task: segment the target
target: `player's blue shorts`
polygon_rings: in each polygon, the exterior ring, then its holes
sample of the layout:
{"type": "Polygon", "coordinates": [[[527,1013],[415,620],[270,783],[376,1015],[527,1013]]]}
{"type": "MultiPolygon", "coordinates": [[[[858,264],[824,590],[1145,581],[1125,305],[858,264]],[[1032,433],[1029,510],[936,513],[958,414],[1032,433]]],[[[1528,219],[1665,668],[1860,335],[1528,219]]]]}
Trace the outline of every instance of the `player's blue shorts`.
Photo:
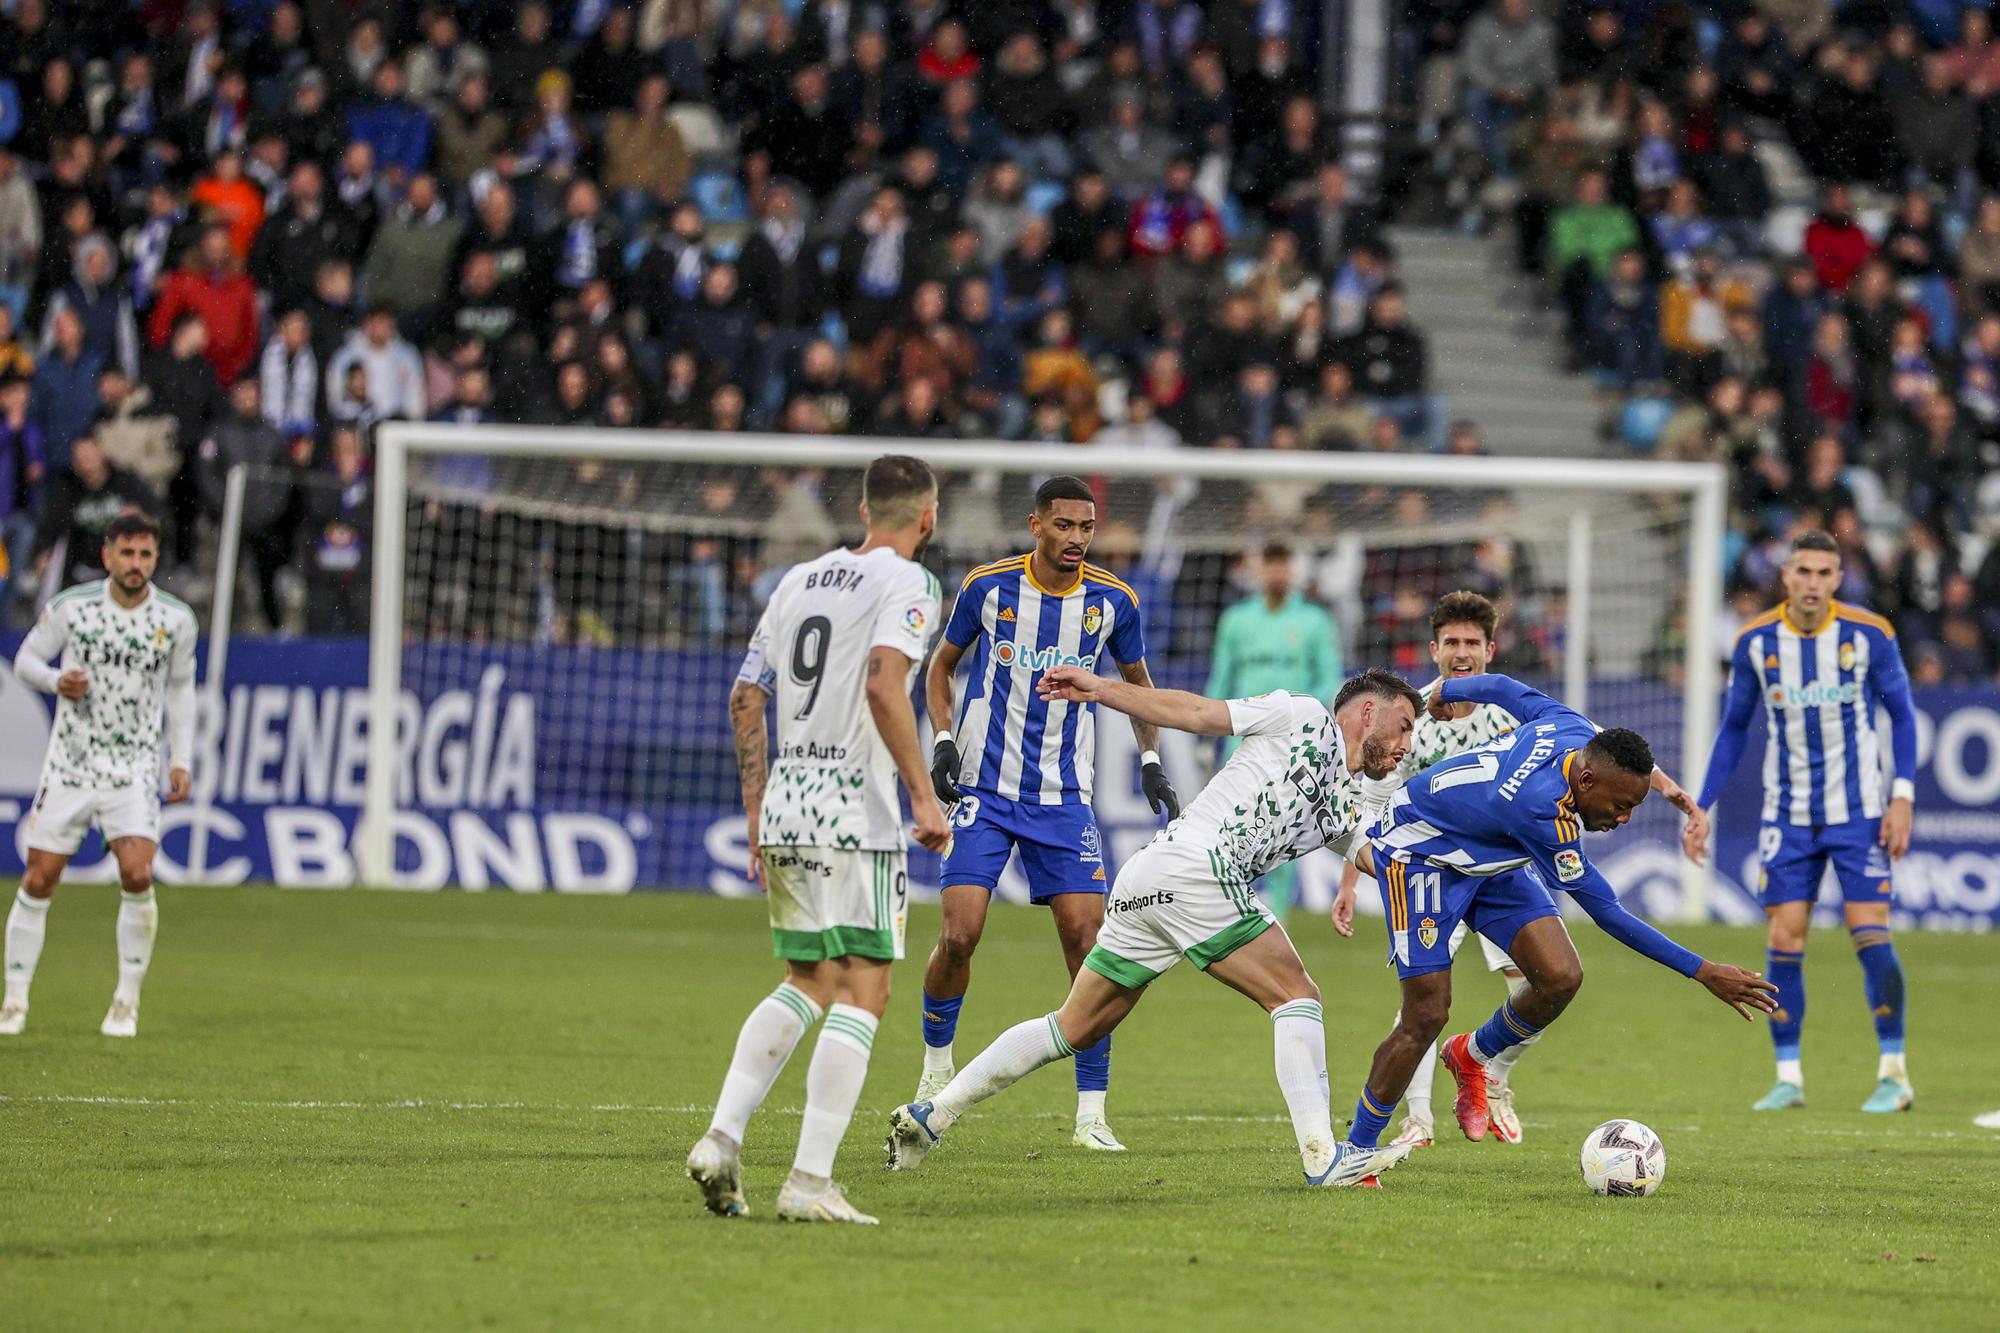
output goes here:
{"type": "Polygon", "coordinates": [[[1478,878],[1432,863],[1396,861],[1380,843],[1372,845],[1389,928],[1391,959],[1403,979],[1448,970],[1452,964],[1451,936],[1460,920],[1504,952],[1510,951],[1517,931],[1534,920],[1560,914],[1552,895],[1532,865],[1478,878]]]}
{"type": "Polygon", "coordinates": [[[1011,852],[1018,847],[1032,902],[1040,904],[1055,896],[1072,893],[1106,894],[1108,888],[1100,834],[1089,804],[1042,805],[1016,801],[985,791],[966,790],[951,811],[953,842],[944,859],[940,883],[945,887],[968,885],[994,890],[1011,852]]]}
{"type": "Polygon", "coordinates": [[[1760,901],[1765,908],[1796,901],[1816,902],[1829,860],[1833,865],[1845,902],[1853,903],[1891,902],[1892,893],[1890,862],[1878,840],[1880,820],[1865,817],[1838,824],[1812,826],[1767,822],[1760,827],[1760,901]]]}

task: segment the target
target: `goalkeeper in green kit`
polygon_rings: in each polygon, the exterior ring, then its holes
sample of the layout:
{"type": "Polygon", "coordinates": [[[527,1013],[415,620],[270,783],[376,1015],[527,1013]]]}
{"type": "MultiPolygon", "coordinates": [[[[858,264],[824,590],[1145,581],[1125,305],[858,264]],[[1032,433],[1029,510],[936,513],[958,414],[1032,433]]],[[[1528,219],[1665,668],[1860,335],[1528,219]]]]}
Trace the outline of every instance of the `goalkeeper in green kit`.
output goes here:
{"type": "MultiPolygon", "coordinates": [[[[1336,627],[1327,611],[1294,588],[1293,549],[1279,540],[1263,545],[1256,568],[1259,593],[1230,607],[1221,617],[1216,631],[1212,669],[1204,693],[1213,698],[1247,698],[1279,690],[1308,695],[1326,704],[1342,684],[1342,663],[1336,627]]],[[[1297,893],[1297,861],[1287,861],[1269,871],[1260,883],[1270,913],[1283,921],[1297,893]]],[[[1224,758],[1241,742],[1232,736],[1224,741],[1224,758]]]]}

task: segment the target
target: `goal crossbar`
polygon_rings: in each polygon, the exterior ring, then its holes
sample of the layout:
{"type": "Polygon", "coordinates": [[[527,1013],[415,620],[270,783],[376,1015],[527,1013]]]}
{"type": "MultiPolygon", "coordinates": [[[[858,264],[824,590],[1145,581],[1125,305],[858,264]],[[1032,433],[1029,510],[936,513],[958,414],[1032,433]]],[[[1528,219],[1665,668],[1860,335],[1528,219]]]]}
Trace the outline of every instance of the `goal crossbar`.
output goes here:
{"type": "MultiPolygon", "coordinates": [[[[1068,472],[1117,477],[1170,475],[1198,479],[1403,485],[1445,489],[1677,495],[1687,502],[1685,683],[1681,733],[1683,765],[1699,761],[1714,734],[1721,683],[1715,634],[1722,600],[1721,553],[1726,515],[1726,470],[1717,464],[1592,459],[1179,449],[1171,451],[1079,445],[633,430],[451,425],[386,421],[377,430],[367,783],[357,850],[362,881],[385,885],[392,881],[397,718],[402,669],[409,466],[413,456],[452,454],[763,467],[861,468],[886,452],[913,455],[949,471],[1068,472]]],[[[1572,513],[1567,558],[1569,587],[1587,591],[1590,572],[1590,513],[1581,505],[1572,513]]],[[[1706,898],[1706,869],[1689,865],[1683,877],[1684,911],[1697,914],[1706,898]]],[[[1587,682],[1587,657],[1573,648],[1564,672],[1566,694],[1581,704],[1587,682]]],[[[1573,644],[1581,644],[1587,593],[1569,606],[1573,644]]]]}

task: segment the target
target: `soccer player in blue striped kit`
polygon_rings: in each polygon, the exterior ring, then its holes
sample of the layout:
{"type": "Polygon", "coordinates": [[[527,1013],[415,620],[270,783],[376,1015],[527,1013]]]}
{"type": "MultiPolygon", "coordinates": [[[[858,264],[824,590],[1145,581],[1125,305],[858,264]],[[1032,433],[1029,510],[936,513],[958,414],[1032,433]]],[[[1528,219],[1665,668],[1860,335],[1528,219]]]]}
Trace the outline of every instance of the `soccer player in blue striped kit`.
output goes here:
{"type": "MultiPolygon", "coordinates": [[[[955,835],[942,871],[943,923],[925,972],[922,1012],[926,1059],[914,1101],[925,1102],[952,1079],[955,1031],[990,900],[1010,854],[1018,849],[1034,903],[1050,907],[1069,973],[1073,978],[1102,926],[1107,882],[1100,835],[1090,805],[1094,767],[1093,706],[1037,697],[1036,678],[1055,665],[1094,667],[1108,654],[1126,681],[1150,686],[1137,596],[1127,584],[1085,558],[1096,530],[1096,505],[1088,485],[1074,476],[1055,476],[1038,487],[1029,526],[1036,543],[1033,551],[976,568],[967,576],[933,657],[926,680],[927,707],[936,734],[931,772],[936,794],[951,809],[955,835]],[[954,711],[955,677],[968,649],[973,655],[954,711]]],[[[1124,1151],[1104,1117],[1111,1041],[1108,1036],[1075,1056],[1077,1107],[1073,1145],[1103,1151],[1124,1151]]],[[[1156,726],[1132,720],[1142,757],[1142,788],[1154,811],[1178,818],[1179,802],[1158,758],[1156,726]]]]}
{"type": "Polygon", "coordinates": [[[1911,837],[1918,732],[1909,681],[1892,626],[1884,618],[1834,600],[1842,576],[1839,548],[1831,537],[1815,530],[1797,537],[1780,577],[1788,600],[1745,625],[1735,646],[1725,714],[1698,800],[1704,808],[1712,806],[1746,745],[1747,727],[1761,695],[1769,724],[1764,761],[1759,894],[1768,918],[1768,975],[1779,986],[1779,1005],[1770,1025],[1777,1058],[1777,1081],[1755,1110],[1783,1110],[1805,1105],[1799,1040],[1806,1006],[1803,959],[1810,916],[1829,862],[1839,880],[1847,924],[1862,970],[1879,1046],[1878,1082],[1861,1109],[1872,1114],[1908,1110],[1914,1102],[1904,1054],[1905,982],[1890,933],[1891,863],[1906,853],[1911,837]],[[1877,707],[1888,712],[1894,776],[1885,794],[1877,707]]]}

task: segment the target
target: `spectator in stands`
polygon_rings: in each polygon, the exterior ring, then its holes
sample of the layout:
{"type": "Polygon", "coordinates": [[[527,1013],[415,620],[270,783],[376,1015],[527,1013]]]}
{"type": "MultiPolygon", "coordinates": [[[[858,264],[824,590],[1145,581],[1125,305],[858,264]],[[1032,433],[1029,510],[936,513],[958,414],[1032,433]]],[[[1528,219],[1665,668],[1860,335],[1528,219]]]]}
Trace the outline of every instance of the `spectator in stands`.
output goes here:
{"type": "Polygon", "coordinates": [[[293,307],[279,315],[276,332],[267,342],[260,359],[258,376],[262,409],[272,425],[288,435],[315,435],[321,386],[319,364],[311,344],[311,325],[304,309],[293,307]]]}
{"type": "Polygon", "coordinates": [[[91,430],[87,430],[72,441],[67,466],[51,468],[33,545],[32,568],[37,578],[47,577],[52,560],[62,561],[57,572],[57,590],[105,576],[101,555],[103,531],[116,516],[131,509],[156,515],[158,500],[133,473],[110,463],[91,430]]]}
{"type": "Polygon", "coordinates": [[[1819,316],[1815,324],[1806,368],[1805,403],[1811,418],[1843,430],[1854,420],[1863,392],[1863,369],[1849,342],[1847,322],[1838,312],[1829,311],[1819,316]]]}
{"type": "Polygon", "coordinates": [[[1371,431],[1373,411],[1354,393],[1353,372],[1344,362],[1336,360],[1325,365],[1320,372],[1317,396],[1300,416],[1299,428],[1303,445],[1310,449],[1352,451],[1360,448],[1371,431]]]}
{"type": "Polygon", "coordinates": [[[1338,353],[1352,367],[1357,387],[1378,414],[1397,422],[1406,438],[1424,437],[1436,430],[1437,443],[1441,448],[1443,423],[1435,421],[1428,395],[1428,349],[1425,337],[1407,322],[1403,293],[1399,287],[1387,286],[1374,298],[1368,323],[1338,353]]]}
{"type": "Polygon", "coordinates": [[[32,581],[25,577],[32,563],[35,527],[35,498],[47,469],[41,438],[41,429],[30,413],[30,384],[15,371],[0,373],[0,543],[4,543],[5,576],[0,576],[0,627],[11,627],[15,617],[9,594],[24,595],[32,588],[32,581]]]}
{"type": "Polygon", "coordinates": [[[1551,218],[1548,266],[1559,282],[1572,348],[1581,348],[1584,342],[1586,305],[1592,282],[1605,278],[1619,254],[1638,246],[1641,237],[1630,211],[1609,199],[1609,182],[1603,171],[1589,170],[1578,179],[1573,202],[1551,218]]]}
{"type": "Polygon", "coordinates": [[[203,232],[198,245],[189,249],[182,266],[166,279],[149,314],[149,338],[154,347],[164,346],[180,315],[186,311],[199,315],[206,331],[205,353],[219,384],[234,382],[248,368],[260,349],[256,287],[232,251],[226,228],[210,227],[203,232]]]}
{"type": "Polygon", "coordinates": [[[72,442],[86,433],[97,412],[98,375],[108,363],[106,357],[86,346],[83,318],[73,306],[64,304],[51,314],[51,336],[34,371],[32,395],[45,458],[52,471],[66,467],[72,442]]]}
{"type": "Polygon", "coordinates": [[[275,581],[277,571],[288,563],[296,527],[291,511],[294,500],[286,438],[265,418],[258,381],[247,376],[229,388],[228,411],[214,422],[200,446],[200,486],[205,510],[210,521],[220,520],[227,477],[236,465],[249,468],[244,495],[241,538],[253,568],[266,628],[273,633],[284,632],[285,620],[275,581]]]}
{"type": "Polygon", "coordinates": [[[453,257],[463,230],[461,222],[451,215],[432,175],[420,172],[410,179],[404,201],[380,224],[367,254],[362,276],[363,286],[372,301],[389,306],[419,340],[423,337],[448,288],[453,257]]]}
{"type": "Polygon", "coordinates": [[[372,484],[365,470],[366,460],[358,432],[343,428],[332,433],[328,474],[300,487],[308,554],[306,633],[316,636],[349,636],[366,634],[373,509],[372,484]]]}
{"type": "Polygon", "coordinates": [[[1716,151],[1696,159],[1694,168],[1701,193],[1733,257],[1751,259],[1761,256],[1763,227],[1773,202],[1765,168],[1756,156],[1748,128],[1739,119],[1723,121],[1716,151]]]}
{"type": "Polygon", "coordinates": [[[367,84],[372,95],[358,100],[346,118],[350,138],[371,148],[375,167],[388,178],[392,186],[400,186],[425,167],[431,151],[432,119],[430,111],[407,95],[402,67],[387,59],[375,68],[367,84]]]}
{"type": "Polygon", "coordinates": [[[1874,242],[1855,219],[1849,187],[1843,179],[1830,182],[1824,189],[1821,207],[1806,229],[1803,245],[1804,252],[1811,260],[1821,287],[1836,295],[1843,293],[1854,276],[1874,253],[1874,242]]]}
{"type": "Polygon", "coordinates": [[[342,209],[326,204],[323,171],[314,160],[297,161],[289,173],[284,203],[260,230],[249,258],[250,275],[281,306],[295,304],[310,293],[313,277],[321,263],[336,258],[352,261],[358,257],[359,241],[353,222],[342,209]]]}
{"type": "Polygon", "coordinates": [[[422,420],[426,414],[424,408],[422,363],[413,346],[398,334],[394,308],[380,303],[370,306],[361,326],[331,358],[327,372],[326,392],[330,402],[354,402],[349,378],[358,370],[363,380],[362,398],[376,419],[422,420]]]}
{"type": "MultiPolygon", "coordinates": [[[[1128,200],[1139,197],[1166,172],[1176,149],[1175,137],[1145,121],[1143,98],[1136,89],[1120,92],[1112,104],[1110,120],[1085,132],[1079,144],[1085,157],[1115,195],[1128,200]]],[[[1192,180],[1192,164],[1187,175],[1192,180]]]]}
{"type": "Polygon", "coordinates": [[[25,310],[42,244],[42,214],[36,188],[14,152],[0,146],[0,301],[9,307],[17,321],[25,310]]]}
{"type": "Polygon", "coordinates": [[[1466,32],[1462,52],[1466,84],[1466,114],[1480,140],[1481,151],[1489,167],[1501,178],[1512,177],[1508,136],[1515,126],[1531,112],[1556,82],[1555,32],[1550,22],[1532,12],[1527,0],[1495,0],[1493,7],[1472,21],[1466,32]]]}
{"type": "Polygon", "coordinates": [[[1728,317],[1733,313],[1754,310],[1754,299],[1746,283],[1724,274],[1720,257],[1713,248],[1704,248],[1691,258],[1691,271],[1667,284],[1661,300],[1661,331],[1666,353],[1666,370],[1669,378],[1682,392],[1693,395],[1703,392],[1718,370],[1722,346],[1728,336],[1728,317]]]}
{"type": "Polygon", "coordinates": [[[1661,335],[1662,319],[1658,292],[1647,273],[1643,254],[1634,248],[1621,252],[1606,279],[1593,283],[1586,318],[1586,336],[1590,360],[1603,385],[1625,394],[1658,381],[1666,374],[1661,335]]]}

